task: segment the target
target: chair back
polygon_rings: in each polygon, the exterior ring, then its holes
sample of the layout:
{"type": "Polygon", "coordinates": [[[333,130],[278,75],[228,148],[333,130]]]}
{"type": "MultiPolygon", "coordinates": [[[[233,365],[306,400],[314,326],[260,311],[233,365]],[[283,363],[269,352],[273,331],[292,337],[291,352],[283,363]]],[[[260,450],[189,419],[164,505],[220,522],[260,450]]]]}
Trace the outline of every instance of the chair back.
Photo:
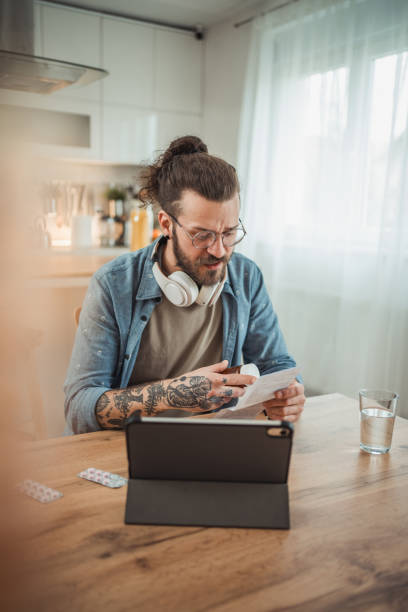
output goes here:
{"type": "Polygon", "coordinates": [[[79,321],[81,310],[82,309],[81,306],[79,306],[74,309],[74,318],[76,326],[77,328],[79,324],[79,321]]]}

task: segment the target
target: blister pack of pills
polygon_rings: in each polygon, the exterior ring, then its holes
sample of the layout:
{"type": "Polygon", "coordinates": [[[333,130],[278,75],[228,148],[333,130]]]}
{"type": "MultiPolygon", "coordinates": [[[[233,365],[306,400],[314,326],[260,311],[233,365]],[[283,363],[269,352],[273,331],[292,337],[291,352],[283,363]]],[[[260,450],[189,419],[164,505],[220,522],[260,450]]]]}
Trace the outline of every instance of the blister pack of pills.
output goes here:
{"type": "Polygon", "coordinates": [[[99,470],[91,467],[79,473],[78,476],[85,479],[96,483],[101,484],[110,488],[119,488],[127,484],[127,479],[119,475],[111,473],[107,471],[99,470]]]}
{"type": "Polygon", "coordinates": [[[28,479],[17,485],[18,490],[23,493],[42,503],[48,503],[57,500],[64,495],[60,492],[35,481],[28,479]]]}

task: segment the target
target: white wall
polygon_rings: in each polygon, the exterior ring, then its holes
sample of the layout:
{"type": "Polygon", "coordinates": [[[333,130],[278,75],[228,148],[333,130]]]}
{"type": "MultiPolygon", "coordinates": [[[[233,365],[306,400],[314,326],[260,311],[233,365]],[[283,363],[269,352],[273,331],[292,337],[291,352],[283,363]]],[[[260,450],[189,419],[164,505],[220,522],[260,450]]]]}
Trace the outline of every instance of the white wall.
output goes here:
{"type": "Polygon", "coordinates": [[[208,147],[211,154],[218,155],[235,166],[237,161],[239,126],[241,108],[250,38],[251,24],[246,24],[238,28],[233,27],[234,21],[213,26],[206,34],[205,57],[205,85],[203,125],[204,140],[208,147]]]}
{"type": "Polygon", "coordinates": [[[221,156],[236,167],[237,161],[240,117],[250,43],[251,32],[253,24],[251,20],[236,28],[234,24],[246,21],[252,17],[281,7],[292,0],[261,0],[250,8],[239,11],[233,20],[229,20],[211,27],[205,34],[204,106],[203,121],[203,134],[210,153],[221,156]]]}

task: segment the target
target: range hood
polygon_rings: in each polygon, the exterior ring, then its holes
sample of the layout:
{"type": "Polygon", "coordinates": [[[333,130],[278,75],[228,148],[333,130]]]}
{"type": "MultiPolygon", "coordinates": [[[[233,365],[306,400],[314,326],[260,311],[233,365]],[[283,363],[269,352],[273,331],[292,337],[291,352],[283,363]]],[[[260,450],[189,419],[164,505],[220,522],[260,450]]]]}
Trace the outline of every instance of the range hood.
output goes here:
{"type": "Polygon", "coordinates": [[[85,85],[108,75],[107,71],[97,68],[38,56],[34,55],[34,11],[33,0],[0,0],[0,88],[23,91],[33,93],[51,93],[72,84],[85,85]]]}

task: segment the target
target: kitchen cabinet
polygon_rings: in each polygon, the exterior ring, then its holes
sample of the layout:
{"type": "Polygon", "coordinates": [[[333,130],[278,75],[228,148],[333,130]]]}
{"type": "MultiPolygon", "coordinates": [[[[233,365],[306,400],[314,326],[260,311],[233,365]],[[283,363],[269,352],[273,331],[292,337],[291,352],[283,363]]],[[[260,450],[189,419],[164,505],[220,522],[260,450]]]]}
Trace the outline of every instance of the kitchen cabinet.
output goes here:
{"type": "Polygon", "coordinates": [[[109,71],[109,76],[102,81],[103,116],[102,125],[102,156],[104,161],[120,163],[139,164],[155,157],[157,150],[166,147],[173,138],[191,132],[197,134],[201,129],[201,118],[199,114],[201,109],[201,45],[190,35],[136,24],[113,18],[103,18],[103,68],[109,71]],[[167,110],[179,111],[172,113],[167,110]],[[186,76],[188,84],[186,89],[186,76]]]}
{"type": "Polygon", "coordinates": [[[82,304],[91,276],[104,264],[129,250],[124,248],[112,248],[80,250],[61,248],[34,253],[32,258],[35,275],[27,285],[27,299],[32,306],[29,326],[42,332],[40,345],[34,350],[44,412],[47,426],[47,432],[49,437],[62,435],[64,428],[64,400],[63,385],[70,359],[76,328],[73,311],[82,304]]]}
{"type": "MultiPolygon", "coordinates": [[[[32,121],[36,121],[35,110],[44,111],[42,121],[47,129],[47,111],[49,115],[49,122],[51,126],[56,119],[58,123],[58,131],[61,135],[61,139],[72,141],[73,131],[81,129],[76,121],[77,118],[80,126],[86,124],[86,134],[80,134],[81,146],[66,146],[49,143],[46,139],[36,140],[30,140],[31,129],[25,135],[25,140],[34,143],[36,152],[42,155],[59,158],[76,159],[101,159],[101,114],[100,107],[92,101],[70,98],[56,98],[51,95],[42,96],[38,94],[0,89],[0,113],[2,104],[20,109],[27,109],[28,117],[25,121],[30,123],[30,113],[33,117],[32,121]]],[[[38,133],[38,125],[34,131],[38,133]]]]}
{"type": "Polygon", "coordinates": [[[109,18],[102,18],[103,53],[103,68],[109,72],[109,76],[102,80],[103,102],[107,104],[131,105],[151,109],[153,105],[153,85],[154,79],[153,68],[154,46],[154,28],[140,25],[119,19],[109,18]]]}
{"type": "Polygon", "coordinates": [[[203,43],[190,34],[156,29],[155,79],[155,96],[154,103],[156,109],[200,114],[202,111],[202,65],[203,43]]]}
{"type": "Polygon", "coordinates": [[[114,163],[139,164],[154,157],[157,150],[165,148],[173,138],[190,133],[200,135],[202,119],[203,42],[196,40],[192,34],[168,29],[164,27],[140,24],[130,20],[102,15],[73,7],[59,6],[39,0],[34,4],[35,32],[35,52],[39,55],[107,69],[110,74],[104,79],[83,87],[71,86],[49,95],[31,94],[0,89],[0,103],[45,110],[53,113],[52,120],[56,121],[57,113],[61,113],[61,131],[75,124],[75,118],[81,116],[89,128],[88,146],[39,144],[38,149],[42,154],[58,158],[99,160],[114,163]]]}
{"type": "MultiPolygon", "coordinates": [[[[96,67],[101,67],[100,17],[84,11],[61,7],[46,5],[41,5],[42,42],[43,56],[51,58],[96,67]]],[[[55,99],[68,97],[91,100],[99,103],[101,94],[101,83],[99,81],[80,87],[73,85],[52,94],[55,99]]]]}
{"type": "MultiPolygon", "coordinates": [[[[101,160],[101,83],[98,81],[82,87],[73,85],[48,95],[44,95],[5,90],[0,90],[0,104],[11,105],[26,108],[29,113],[33,109],[45,111],[42,121],[47,122],[46,113],[49,112],[49,121],[51,125],[58,123],[57,132],[62,136],[60,144],[48,143],[46,139],[35,140],[35,150],[40,154],[57,158],[101,160]],[[78,133],[78,125],[86,124],[86,134],[81,134],[78,147],[75,142],[75,132],[78,133]],[[71,145],[61,144],[66,141],[71,145]]],[[[45,57],[87,65],[101,67],[100,17],[84,11],[36,2],[34,6],[34,49],[36,54],[45,57]]],[[[30,135],[26,138],[30,141],[30,135]]]]}
{"type": "Polygon", "coordinates": [[[45,5],[42,7],[43,43],[43,52],[45,57],[50,57],[64,61],[69,61],[80,64],[85,64],[101,68],[100,37],[99,38],[100,17],[83,11],[45,5]]]}
{"type": "Polygon", "coordinates": [[[156,147],[158,130],[157,114],[153,111],[147,111],[134,107],[104,104],[103,109],[102,136],[102,157],[104,161],[115,163],[138,164],[151,158],[152,154],[156,147]]]}
{"type": "Polygon", "coordinates": [[[140,164],[153,159],[157,156],[158,152],[165,149],[173,139],[188,134],[200,136],[202,132],[202,116],[176,113],[168,113],[153,111],[144,111],[137,108],[105,104],[103,108],[103,121],[102,140],[103,160],[111,163],[140,164]]]}
{"type": "Polygon", "coordinates": [[[166,113],[162,112],[157,114],[157,130],[156,149],[164,150],[172,140],[178,137],[188,135],[202,136],[202,117],[198,115],[183,114],[177,113],[166,113]]]}

